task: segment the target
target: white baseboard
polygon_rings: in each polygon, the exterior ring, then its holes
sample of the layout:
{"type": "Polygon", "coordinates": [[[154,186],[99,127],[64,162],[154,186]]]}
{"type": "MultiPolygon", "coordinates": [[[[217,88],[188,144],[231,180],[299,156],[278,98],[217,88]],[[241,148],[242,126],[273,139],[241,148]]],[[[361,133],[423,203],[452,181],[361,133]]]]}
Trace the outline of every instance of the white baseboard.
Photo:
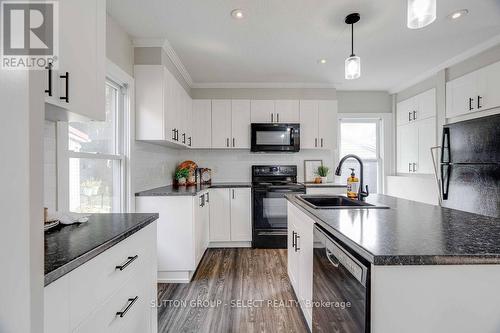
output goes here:
{"type": "Polygon", "coordinates": [[[157,282],[160,283],[189,283],[194,273],[193,271],[158,271],[157,278],[157,282]]]}
{"type": "Polygon", "coordinates": [[[252,247],[252,245],[251,241],[214,241],[209,243],[208,247],[211,248],[248,248],[252,247]]]}

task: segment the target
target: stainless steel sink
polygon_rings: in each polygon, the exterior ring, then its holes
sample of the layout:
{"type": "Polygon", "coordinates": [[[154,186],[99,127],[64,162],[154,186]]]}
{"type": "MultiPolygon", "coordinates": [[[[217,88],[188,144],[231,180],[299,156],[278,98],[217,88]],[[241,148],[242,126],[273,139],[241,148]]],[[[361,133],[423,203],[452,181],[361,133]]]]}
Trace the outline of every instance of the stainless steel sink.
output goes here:
{"type": "Polygon", "coordinates": [[[303,202],[307,205],[315,209],[347,209],[370,208],[388,208],[390,207],[379,205],[375,205],[371,204],[361,201],[348,198],[344,196],[332,195],[298,195],[297,197],[303,202]]]}

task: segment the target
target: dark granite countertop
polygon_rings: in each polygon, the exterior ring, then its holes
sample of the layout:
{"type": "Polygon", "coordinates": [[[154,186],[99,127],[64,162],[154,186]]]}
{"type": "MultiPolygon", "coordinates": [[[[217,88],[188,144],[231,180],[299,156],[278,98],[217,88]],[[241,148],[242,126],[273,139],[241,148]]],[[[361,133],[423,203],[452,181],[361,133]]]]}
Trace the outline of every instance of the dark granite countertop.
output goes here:
{"type": "Polygon", "coordinates": [[[251,187],[253,184],[246,182],[227,182],[221,183],[214,183],[207,185],[183,186],[174,186],[170,185],[139,192],[134,195],[136,196],[195,196],[200,192],[212,188],[242,188],[251,187]]]}
{"type": "Polygon", "coordinates": [[[158,214],[94,214],[89,217],[89,222],[55,227],[55,228],[45,233],[45,287],[49,284],[93,258],[158,219],[158,214]]]}
{"type": "Polygon", "coordinates": [[[433,265],[478,264],[500,264],[500,219],[426,204],[383,195],[371,195],[366,199],[369,203],[389,206],[391,209],[314,209],[304,204],[294,195],[287,195],[287,199],[311,217],[322,227],[363,257],[375,265],[433,265]]]}
{"type": "Polygon", "coordinates": [[[304,182],[300,184],[302,184],[306,187],[313,188],[344,188],[348,185],[344,184],[336,183],[318,183],[304,182]]]}

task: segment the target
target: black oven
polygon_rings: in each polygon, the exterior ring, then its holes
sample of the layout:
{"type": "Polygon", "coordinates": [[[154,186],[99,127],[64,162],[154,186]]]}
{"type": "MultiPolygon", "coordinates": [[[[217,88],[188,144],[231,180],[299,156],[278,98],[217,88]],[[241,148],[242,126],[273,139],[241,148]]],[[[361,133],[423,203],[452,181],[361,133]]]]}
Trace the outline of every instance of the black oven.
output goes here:
{"type": "Polygon", "coordinates": [[[287,203],[286,194],[305,194],[305,188],[303,184],[298,184],[296,179],[297,167],[291,165],[287,166],[252,166],[253,198],[253,242],[252,244],[254,248],[287,248],[287,203]]]}
{"type": "Polygon", "coordinates": [[[251,123],[251,152],[298,152],[300,149],[300,124],[270,123],[251,123]]]}

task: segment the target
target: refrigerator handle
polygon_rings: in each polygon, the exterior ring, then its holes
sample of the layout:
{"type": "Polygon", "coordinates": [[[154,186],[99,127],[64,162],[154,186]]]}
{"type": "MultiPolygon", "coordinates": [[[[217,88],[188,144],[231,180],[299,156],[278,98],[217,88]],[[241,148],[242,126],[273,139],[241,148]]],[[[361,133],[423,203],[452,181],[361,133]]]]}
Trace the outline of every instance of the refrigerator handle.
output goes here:
{"type": "Polygon", "coordinates": [[[441,151],[441,157],[440,159],[441,163],[450,163],[451,158],[450,153],[450,131],[449,127],[444,127],[446,128],[443,128],[442,140],[441,151]]]}
{"type": "Polygon", "coordinates": [[[449,183],[450,175],[450,167],[452,167],[448,164],[442,164],[441,167],[441,186],[442,186],[441,190],[442,196],[442,200],[447,200],[448,198],[449,183]],[[446,167],[446,172],[445,170],[446,167]]]}

